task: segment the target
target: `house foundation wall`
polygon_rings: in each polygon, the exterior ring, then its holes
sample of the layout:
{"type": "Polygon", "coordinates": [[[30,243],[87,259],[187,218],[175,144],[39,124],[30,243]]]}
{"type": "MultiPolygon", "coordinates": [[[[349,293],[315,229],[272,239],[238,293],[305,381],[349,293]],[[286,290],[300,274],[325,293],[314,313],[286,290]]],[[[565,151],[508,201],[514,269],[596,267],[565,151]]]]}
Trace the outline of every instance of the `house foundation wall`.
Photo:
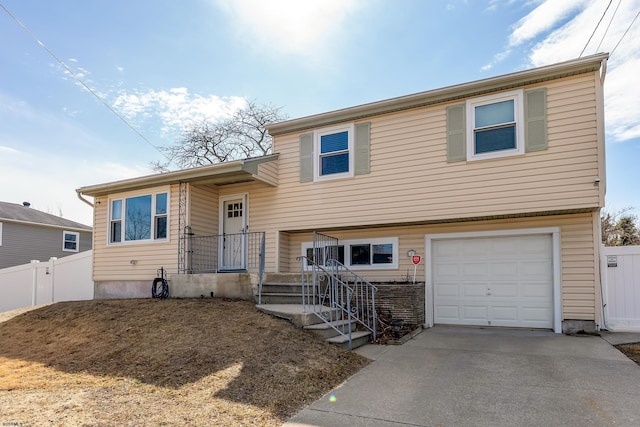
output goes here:
{"type": "Polygon", "coordinates": [[[237,299],[250,300],[254,300],[254,281],[251,274],[247,273],[225,273],[223,274],[176,274],[170,276],[169,287],[170,297],[185,298],[215,297],[237,299]]]}
{"type": "MultiPolygon", "coordinates": [[[[178,274],[170,275],[168,280],[169,288],[169,298],[191,298],[214,297],[249,300],[253,300],[257,289],[257,275],[248,273],[226,273],[222,274],[178,274]]],[[[95,299],[117,299],[152,298],[152,278],[148,281],[100,281],[94,283],[94,291],[95,299]]]]}
{"type": "Polygon", "coordinates": [[[148,281],[94,281],[94,299],[121,299],[144,298],[150,298],[152,295],[152,280],[148,281]]]}

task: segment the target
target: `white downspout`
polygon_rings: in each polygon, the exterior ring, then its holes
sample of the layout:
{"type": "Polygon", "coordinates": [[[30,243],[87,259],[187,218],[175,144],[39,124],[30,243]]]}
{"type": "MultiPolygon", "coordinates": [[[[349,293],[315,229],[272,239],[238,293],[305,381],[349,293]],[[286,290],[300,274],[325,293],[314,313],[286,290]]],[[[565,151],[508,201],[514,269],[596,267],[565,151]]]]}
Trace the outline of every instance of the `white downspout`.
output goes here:
{"type": "Polygon", "coordinates": [[[94,204],[92,203],[88,200],[83,197],[81,192],[77,191],[77,197],[83,202],[87,204],[93,208],[94,208],[94,204]]]}
{"type": "Polygon", "coordinates": [[[604,85],[607,69],[607,60],[606,58],[602,60],[601,64],[601,68],[600,79],[601,85],[604,85]]]}

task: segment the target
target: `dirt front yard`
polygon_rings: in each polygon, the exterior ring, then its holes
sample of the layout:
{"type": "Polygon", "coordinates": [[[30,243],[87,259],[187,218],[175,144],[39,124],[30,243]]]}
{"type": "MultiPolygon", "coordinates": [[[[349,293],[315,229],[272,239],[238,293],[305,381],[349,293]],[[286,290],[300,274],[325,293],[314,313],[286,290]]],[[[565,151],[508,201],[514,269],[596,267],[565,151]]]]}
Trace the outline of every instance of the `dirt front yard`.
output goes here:
{"type": "Polygon", "coordinates": [[[368,360],[354,353],[339,349],[283,320],[273,318],[256,310],[252,303],[217,299],[179,300],[153,300],[149,299],[58,303],[20,314],[0,324],[0,425],[39,426],[76,426],[93,425],[108,426],[239,425],[275,426],[344,381],[367,364],[368,360]]]}
{"type": "Polygon", "coordinates": [[[637,364],[640,365],[640,341],[639,343],[623,344],[614,346],[637,364]]]}

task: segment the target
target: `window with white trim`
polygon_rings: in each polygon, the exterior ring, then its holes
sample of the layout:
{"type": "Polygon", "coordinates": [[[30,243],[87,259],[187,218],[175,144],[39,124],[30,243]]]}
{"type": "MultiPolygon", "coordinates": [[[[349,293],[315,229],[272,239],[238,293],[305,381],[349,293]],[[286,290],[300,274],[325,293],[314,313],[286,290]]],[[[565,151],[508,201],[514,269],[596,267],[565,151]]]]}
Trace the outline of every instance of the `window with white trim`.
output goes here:
{"type": "MultiPolygon", "coordinates": [[[[398,269],[398,237],[390,238],[361,239],[345,240],[341,240],[338,246],[337,260],[344,265],[354,270],[375,269],[398,269]]],[[[316,252],[314,257],[312,242],[306,242],[302,244],[302,255],[310,259],[314,259],[319,265],[325,265],[328,248],[316,248],[316,252]]]]}
{"type": "Polygon", "coordinates": [[[314,135],[314,159],[315,165],[314,170],[315,180],[321,180],[351,177],[354,175],[354,144],[353,140],[354,134],[354,127],[352,123],[351,125],[328,128],[316,131],[314,135]]]}
{"type": "Polygon", "coordinates": [[[78,232],[63,231],[63,246],[62,250],[70,252],[79,252],[79,242],[80,236],[78,232]]]}
{"type": "Polygon", "coordinates": [[[2,246],[2,226],[3,226],[2,222],[0,222],[0,246],[2,246]]]}
{"type": "Polygon", "coordinates": [[[523,94],[522,90],[487,96],[468,100],[466,104],[467,130],[467,160],[479,160],[524,154],[524,121],[523,94]]]}
{"type": "Polygon", "coordinates": [[[168,232],[168,192],[159,192],[115,199],[110,199],[109,243],[119,243],[137,241],[167,240],[168,232]]]}

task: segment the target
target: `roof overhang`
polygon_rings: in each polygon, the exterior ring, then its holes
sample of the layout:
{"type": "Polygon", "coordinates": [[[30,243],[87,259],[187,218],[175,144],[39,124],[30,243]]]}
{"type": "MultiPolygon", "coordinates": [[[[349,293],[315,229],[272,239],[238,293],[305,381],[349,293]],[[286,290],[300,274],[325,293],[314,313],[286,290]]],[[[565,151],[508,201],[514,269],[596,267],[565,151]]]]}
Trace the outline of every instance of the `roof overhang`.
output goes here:
{"type": "Polygon", "coordinates": [[[223,185],[255,181],[260,181],[273,185],[270,181],[261,179],[258,169],[260,164],[277,160],[279,154],[274,154],[265,156],[210,165],[151,175],[107,183],[87,186],[76,189],[77,194],[95,197],[121,192],[130,191],[151,187],[186,182],[200,184],[223,185]]]}
{"type": "Polygon", "coordinates": [[[269,133],[273,136],[294,132],[304,131],[311,128],[330,125],[342,122],[358,120],[377,115],[436,104],[498,91],[595,71],[599,70],[608,57],[607,52],[546,66],[485,79],[380,101],[291,120],[285,121],[267,126],[269,133]]]}

